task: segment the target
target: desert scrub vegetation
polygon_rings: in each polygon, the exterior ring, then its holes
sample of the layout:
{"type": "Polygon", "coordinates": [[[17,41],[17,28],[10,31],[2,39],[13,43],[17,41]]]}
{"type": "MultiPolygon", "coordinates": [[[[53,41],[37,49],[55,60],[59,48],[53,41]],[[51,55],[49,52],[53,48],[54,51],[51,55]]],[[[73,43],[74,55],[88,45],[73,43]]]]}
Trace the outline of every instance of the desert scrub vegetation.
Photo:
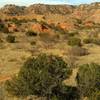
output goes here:
{"type": "Polygon", "coordinates": [[[71,32],[67,32],[69,37],[74,37],[74,36],[79,34],[78,31],[73,31],[71,32]]]}
{"type": "Polygon", "coordinates": [[[73,46],[81,46],[82,44],[81,43],[81,39],[80,38],[72,37],[68,39],[68,45],[73,46]]]}
{"type": "Polygon", "coordinates": [[[15,36],[11,35],[9,35],[6,37],[6,41],[9,43],[15,43],[15,36]]]}
{"type": "Polygon", "coordinates": [[[8,20],[15,24],[19,26],[20,24],[21,26],[21,21],[16,18],[11,18],[13,19],[8,20]]]}
{"type": "MultiPolygon", "coordinates": [[[[82,96],[86,97],[93,98],[93,95],[99,95],[100,97],[100,65],[93,63],[89,64],[85,64],[79,67],[79,69],[76,79],[77,79],[78,87],[80,91],[82,96]]],[[[91,100],[99,100],[100,98],[99,96],[99,99],[88,99],[91,100]]]]}
{"type": "Polygon", "coordinates": [[[100,39],[98,38],[85,38],[83,41],[83,43],[87,44],[92,43],[98,45],[100,45],[100,39]]]}
{"type": "Polygon", "coordinates": [[[85,97],[88,97],[89,99],[90,100],[99,100],[100,96],[100,65],[94,63],[88,64],[86,64],[79,66],[79,69],[76,77],[77,85],[76,87],[68,86],[63,83],[64,80],[69,78],[71,76],[72,72],[72,70],[64,60],[60,57],[52,55],[41,54],[37,56],[37,57],[34,58],[34,57],[27,59],[27,60],[21,68],[18,74],[10,80],[7,80],[5,83],[5,88],[8,93],[19,98],[22,97],[26,97],[32,95],[34,95],[38,97],[42,97],[46,98],[42,100],[84,100],[81,98],[85,97]]]}
{"type": "Polygon", "coordinates": [[[77,97],[77,100],[78,100],[79,97],[78,90],[76,87],[66,86],[63,84],[63,80],[64,80],[70,76],[72,72],[72,71],[64,61],[60,57],[51,55],[42,54],[35,58],[31,58],[26,61],[23,66],[20,70],[17,76],[16,76],[10,80],[6,81],[5,86],[6,90],[11,94],[17,96],[23,96],[36,95],[40,97],[44,97],[48,98],[45,100],[75,100],[77,97]]]}
{"type": "Polygon", "coordinates": [[[30,30],[26,32],[26,35],[29,36],[35,36],[39,35],[35,32],[31,30],[30,30]]]}
{"type": "Polygon", "coordinates": [[[87,44],[92,43],[92,39],[90,38],[85,38],[83,41],[83,43],[87,44]]]}

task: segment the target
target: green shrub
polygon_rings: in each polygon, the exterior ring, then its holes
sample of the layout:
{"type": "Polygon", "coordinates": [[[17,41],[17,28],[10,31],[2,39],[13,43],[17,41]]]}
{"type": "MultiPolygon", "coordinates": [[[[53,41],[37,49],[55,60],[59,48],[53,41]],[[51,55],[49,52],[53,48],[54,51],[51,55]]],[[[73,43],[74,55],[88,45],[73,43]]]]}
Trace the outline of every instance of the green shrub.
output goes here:
{"type": "Polygon", "coordinates": [[[6,41],[10,43],[15,43],[15,36],[9,35],[6,37],[6,41]]]}
{"type": "Polygon", "coordinates": [[[73,46],[81,46],[81,40],[79,38],[71,37],[73,38],[69,38],[68,43],[68,45],[73,46]]]}
{"type": "Polygon", "coordinates": [[[88,44],[93,42],[94,41],[90,38],[86,38],[82,41],[86,44],[88,44]]]}
{"type": "Polygon", "coordinates": [[[74,32],[70,32],[68,33],[69,37],[73,37],[78,34],[80,34],[76,31],[72,31],[74,32]]]}
{"type": "Polygon", "coordinates": [[[93,91],[99,90],[100,92],[100,65],[93,63],[91,64],[87,64],[80,66],[76,79],[77,79],[78,86],[80,90],[81,94],[83,94],[83,96],[91,97],[91,94],[95,92],[93,91]]]}
{"type": "Polygon", "coordinates": [[[33,31],[29,31],[25,33],[27,34],[25,35],[30,36],[37,36],[37,33],[33,31]]]}
{"type": "Polygon", "coordinates": [[[18,74],[18,76],[17,76],[11,80],[7,81],[5,85],[6,86],[6,90],[13,95],[18,96],[27,96],[32,95],[43,96],[47,97],[47,99],[47,100],[49,100],[48,98],[52,98],[51,97],[57,94],[56,91],[57,93],[56,89],[60,90],[63,85],[62,86],[62,81],[69,77],[71,75],[71,71],[67,65],[62,59],[62,58],[56,56],[50,55],[46,56],[48,55],[42,54],[35,58],[31,58],[26,61],[18,74]],[[55,90],[56,92],[54,93],[55,90]]]}
{"type": "Polygon", "coordinates": [[[100,45],[100,39],[96,38],[87,38],[82,41],[86,44],[92,43],[98,45],[100,45]]]}

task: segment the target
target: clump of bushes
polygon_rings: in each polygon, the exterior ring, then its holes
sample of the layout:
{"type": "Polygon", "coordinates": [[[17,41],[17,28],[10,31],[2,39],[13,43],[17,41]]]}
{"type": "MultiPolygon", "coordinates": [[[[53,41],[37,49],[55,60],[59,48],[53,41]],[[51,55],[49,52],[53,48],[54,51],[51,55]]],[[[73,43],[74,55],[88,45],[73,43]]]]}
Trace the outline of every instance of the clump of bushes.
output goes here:
{"type": "Polygon", "coordinates": [[[100,39],[96,38],[87,38],[82,41],[86,44],[92,43],[98,45],[100,45],[100,39]]]}
{"type": "Polygon", "coordinates": [[[33,31],[29,30],[31,31],[26,32],[26,35],[29,36],[37,36],[37,33],[33,31]]]}
{"type": "Polygon", "coordinates": [[[62,83],[63,81],[64,80],[70,76],[72,71],[71,70],[68,66],[63,60],[63,59],[57,56],[42,54],[35,58],[31,58],[26,61],[18,74],[18,75],[11,80],[6,81],[5,86],[6,86],[6,90],[13,95],[18,96],[24,96],[35,95],[45,97],[48,99],[46,100],[55,100],[51,98],[56,98],[56,100],[66,100],[67,97],[69,100],[71,100],[70,97],[73,100],[79,95],[75,95],[75,93],[78,93],[74,91],[77,91],[77,88],[72,87],[68,87],[66,86],[62,83]]]}
{"type": "MultiPolygon", "coordinates": [[[[80,67],[76,78],[77,80],[78,86],[82,95],[85,97],[85,96],[90,98],[92,94],[98,90],[99,92],[100,90],[100,65],[93,63],[91,64],[85,64],[81,66],[80,67]]],[[[97,98],[96,100],[98,100],[97,98]]]]}
{"type": "Polygon", "coordinates": [[[81,46],[81,39],[74,37],[72,37],[68,39],[68,45],[73,46],[81,46]]]}
{"type": "Polygon", "coordinates": [[[15,36],[9,35],[6,37],[6,41],[10,43],[15,43],[15,36]]]}
{"type": "Polygon", "coordinates": [[[78,86],[76,87],[67,86],[62,82],[67,78],[69,78],[72,72],[72,70],[67,66],[69,65],[65,63],[62,58],[57,56],[51,55],[42,54],[34,58],[29,58],[24,64],[17,75],[13,78],[10,80],[6,81],[5,86],[5,87],[8,92],[9,93],[15,96],[22,97],[26,96],[35,95],[41,97],[45,97],[46,99],[47,100],[80,100],[80,96],[83,97],[87,97],[91,100],[99,100],[100,98],[100,65],[94,63],[81,65],[79,68],[76,79],[77,81],[78,86]]]}
{"type": "Polygon", "coordinates": [[[82,41],[86,44],[92,43],[92,39],[91,38],[87,38],[82,41]]]}

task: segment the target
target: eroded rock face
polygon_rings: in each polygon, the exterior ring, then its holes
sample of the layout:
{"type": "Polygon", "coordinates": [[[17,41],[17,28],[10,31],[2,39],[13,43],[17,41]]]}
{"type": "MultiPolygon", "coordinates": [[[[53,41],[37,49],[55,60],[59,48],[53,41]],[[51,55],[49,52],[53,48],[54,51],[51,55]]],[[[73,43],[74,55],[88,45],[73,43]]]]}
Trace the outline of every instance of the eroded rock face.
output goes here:
{"type": "Polygon", "coordinates": [[[72,23],[65,22],[63,23],[59,23],[58,26],[63,29],[66,30],[70,30],[75,28],[74,24],[72,23]]]}
{"type": "Polygon", "coordinates": [[[51,29],[45,25],[37,23],[33,23],[35,24],[32,24],[30,30],[34,31],[38,33],[49,33],[47,34],[52,33],[52,29],[51,29]]]}

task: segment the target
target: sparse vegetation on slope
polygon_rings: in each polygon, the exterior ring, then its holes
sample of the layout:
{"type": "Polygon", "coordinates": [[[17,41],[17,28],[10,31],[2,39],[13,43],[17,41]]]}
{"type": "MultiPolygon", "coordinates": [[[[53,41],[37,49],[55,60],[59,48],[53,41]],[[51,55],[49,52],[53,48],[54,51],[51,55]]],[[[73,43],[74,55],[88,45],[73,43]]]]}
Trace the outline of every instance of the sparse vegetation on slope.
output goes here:
{"type": "MultiPolygon", "coordinates": [[[[91,100],[99,100],[100,96],[100,90],[94,87],[94,85],[88,82],[94,83],[98,82],[96,77],[100,74],[96,75],[98,74],[94,71],[97,71],[97,67],[95,69],[95,66],[99,67],[100,61],[100,8],[100,3],[92,3],[94,4],[81,5],[77,6],[69,5],[55,5],[35,4],[28,7],[24,7],[12,5],[7,5],[0,9],[0,84],[8,80],[7,86],[8,86],[9,94],[14,94],[18,96],[18,100],[21,99],[20,96],[28,96],[32,99],[30,95],[31,93],[34,98],[34,94],[41,97],[39,98],[43,97],[43,100],[46,98],[52,100],[77,100],[80,96],[79,91],[82,87],[81,93],[83,97],[86,96],[91,100]],[[67,76],[59,72],[65,72],[70,77],[64,80],[62,76],[67,76]],[[67,69],[72,69],[72,74],[70,75],[66,72],[69,72],[67,69]],[[37,56],[42,53],[46,53],[46,56],[37,56]],[[83,93],[83,92],[88,90],[92,92],[87,95],[87,92],[83,93]],[[10,79],[14,74],[16,74],[15,79],[10,79]],[[79,78],[79,80],[75,81],[76,74],[79,78]],[[98,63],[93,65],[88,63],[93,63],[91,62],[98,63]],[[58,85],[59,79],[62,84],[58,85]],[[59,56],[62,57],[59,62],[59,56]],[[56,58],[52,61],[51,58],[56,58]],[[67,67],[66,70],[62,67],[67,67]],[[57,56],[50,56],[51,54],[57,56]],[[25,59],[28,61],[24,63],[25,59]],[[90,88],[88,89],[89,84],[90,84],[90,88]],[[30,57],[32,59],[26,59],[30,57]],[[20,67],[23,66],[20,71],[20,67]],[[93,81],[95,77],[96,81],[93,81]],[[91,89],[93,86],[93,92],[91,89]],[[85,66],[81,67],[80,65],[85,66]],[[50,72],[47,71],[50,70],[50,72]],[[79,72],[78,70],[79,67],[79,72]],[[77,74],[78,71],[78,76],[77,74]]],[[[5,100],[14,100],[14,96],[11,95],[12,99],[8,96],[5,100]]],[[[5,94],[4,91],[0,91],[1,94],[5,94]]]]}

